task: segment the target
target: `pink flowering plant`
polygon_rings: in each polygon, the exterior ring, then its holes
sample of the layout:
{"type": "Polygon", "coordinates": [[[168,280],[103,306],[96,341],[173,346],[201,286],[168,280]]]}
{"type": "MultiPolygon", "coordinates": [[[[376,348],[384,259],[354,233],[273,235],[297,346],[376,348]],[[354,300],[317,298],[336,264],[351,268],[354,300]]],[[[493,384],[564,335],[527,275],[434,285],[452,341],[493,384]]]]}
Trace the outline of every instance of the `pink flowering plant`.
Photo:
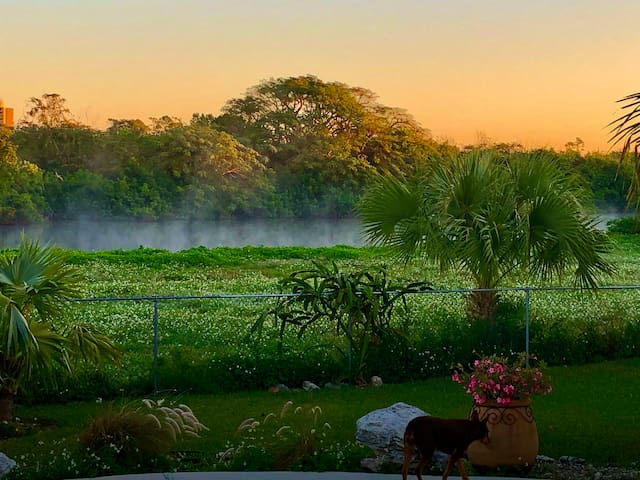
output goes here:
{"type": "Polygon", "coordinates": [[[542,371],[544,364],[534,368],[530,363],[536,359],[530,355],[528,363],[526,354],[521,354],[517,359],[511,360],[502,356],[492,356],[479,359],[474,361],[473,368],[470,373],[464,371],[461,365],[456,366],[452,375],[452,380],[462,385],[468,393],[472,395],[474,402],[479,405],[489,402],[496,402],[503,405],[508,405],[511,401],[525,399],[533,395],[545,395],[553,391],[548,378],[542,371]]]}

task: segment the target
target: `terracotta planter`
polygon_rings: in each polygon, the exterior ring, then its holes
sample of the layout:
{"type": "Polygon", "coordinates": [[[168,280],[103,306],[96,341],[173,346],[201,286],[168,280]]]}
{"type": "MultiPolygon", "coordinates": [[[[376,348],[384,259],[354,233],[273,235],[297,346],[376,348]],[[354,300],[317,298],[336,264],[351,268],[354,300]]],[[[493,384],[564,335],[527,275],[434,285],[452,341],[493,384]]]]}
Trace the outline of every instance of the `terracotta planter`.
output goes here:
{"type": "Polygon", "coordinates": [[[467,451],[468,459],[473,465],[492,468],[502,465],[513,465],[531,468],[535,462],[538,451],[538,433],[529,398],[524,400],[515,400],[506,405],[490,402],[480,405],[473,405],[472,412],[476,411],[480,420],[488,419],[489,440],[487,444],[478,441],[472,442],[467,451]]]}

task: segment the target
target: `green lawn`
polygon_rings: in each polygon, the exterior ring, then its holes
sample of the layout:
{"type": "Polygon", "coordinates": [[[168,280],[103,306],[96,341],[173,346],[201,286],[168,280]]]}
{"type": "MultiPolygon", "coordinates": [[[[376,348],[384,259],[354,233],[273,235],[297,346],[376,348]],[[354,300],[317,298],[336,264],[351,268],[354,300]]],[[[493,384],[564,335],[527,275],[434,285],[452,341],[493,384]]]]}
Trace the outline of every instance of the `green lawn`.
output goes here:
{"type": "MultiPolygon", "coordinates": [[[[533,405],[540,436],[540,453],[556,458],[565,455],[581,457],[596,465],[609,464],[628,465],[640,458],[640,417],[637,413],[640,396],[640,358],[572,367],[556,367],[548,369],[555,389],[550,396],[534,398],[533,405]]],[[[215,454],[225,450],[229,442],[236,443],[242,439],[236,433],[237,426],[245,419],[251,417],[259,419],[271,412],[279,412],[285,402],[290,400],[306,409],[318,405],[322,410],[319,424],[329,423],[331,427],[319,449],[331,450],[331,445],[345,445],[354,440],[356,420],[370,411],[402,401],[417,406],[434,415],[446,417],[464,417],[469,414],[470,400],[460,387],[448,378],[434,378],[427,381],[367,388],[347,387],[339,390],[325,389],[315,392],[270,393],[262,391],[209,395],[176,395],[175,399],[190,406],[201,421],[211,429],[200,438],[181,443],[177,449],[202,452],[197,462],[187,466],[193,470],[217,468],[215,454]]],[[[94,401],[61,405],[44,405],[18,408],[18,415],[25,419],[35,418],[53,420],[56,424],[23,437],[0,441],[0,450],[17,460],[23,455],[35,451],[41,462],[65,445],[71,450],[81,429],[94,414],[105,408],[105,404],[94,401]]],[[[367,452],[350,446],[357,458],[342,468],[357,469],[357,460],[367,452]]]]}

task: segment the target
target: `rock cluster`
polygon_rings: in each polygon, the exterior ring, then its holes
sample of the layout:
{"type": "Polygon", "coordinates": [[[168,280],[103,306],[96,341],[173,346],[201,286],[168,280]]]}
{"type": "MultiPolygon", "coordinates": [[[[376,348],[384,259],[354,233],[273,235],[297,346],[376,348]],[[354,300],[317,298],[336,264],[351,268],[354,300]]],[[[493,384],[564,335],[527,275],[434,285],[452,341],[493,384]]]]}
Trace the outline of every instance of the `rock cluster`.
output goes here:
{"type": "Polygon", "coordinates": [[[560,480],[640,480],[640,463],[633,464],[629,467],[609,466],[594,466],[587,463],[585,459],[569,456],[563,456],[557,459],[539,455],[535,465],[529,476],[534,478],[560,480]]]}
{"type": "MultiPolygon", "coordinates": [[[[316,384],[310,381],[304,381],[302,384],[302,388],[289,388],[287,385],[279,384],[269,387],[268,391],[272,393],[295,391],[303,390],[308,391],[320,390],[320,387],[316,384]]],[[[363,382],[362,386],[380,387],[384,384],[380,376],[372,376],[369,383],[363,382]]],[[[348,386],[350,384],[342,383],[338,383],[326,382],[323,388],[336,389],[348,386]]]]}

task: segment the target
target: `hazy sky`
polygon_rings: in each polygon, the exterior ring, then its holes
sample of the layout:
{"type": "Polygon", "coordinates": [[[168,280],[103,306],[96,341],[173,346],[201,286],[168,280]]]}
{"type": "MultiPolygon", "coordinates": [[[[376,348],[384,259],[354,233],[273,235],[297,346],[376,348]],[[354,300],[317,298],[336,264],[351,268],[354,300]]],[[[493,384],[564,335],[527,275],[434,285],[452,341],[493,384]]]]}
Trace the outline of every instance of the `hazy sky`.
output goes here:
{"type": "Polygon", "coordinates": [[[620,113],[616,99],[640,90],[640,0],[199,0],[0,0],[0,96],[20,120],[30,97],[59,92],[79,121],[104,129],[108,118],[147,118],[170,114],[188,121],[194,112],[218,114],[227,100],[245,95],[246,89],[265,79],[307,74],[373,90],[383,105],[405,108],[437,138],[460,144],[476,142],[481,136],[496,141],[518,141],[528,147],[549,146],[559,148],[579,135],[589,150],[608,150],[606,125],[620,113]]]}

